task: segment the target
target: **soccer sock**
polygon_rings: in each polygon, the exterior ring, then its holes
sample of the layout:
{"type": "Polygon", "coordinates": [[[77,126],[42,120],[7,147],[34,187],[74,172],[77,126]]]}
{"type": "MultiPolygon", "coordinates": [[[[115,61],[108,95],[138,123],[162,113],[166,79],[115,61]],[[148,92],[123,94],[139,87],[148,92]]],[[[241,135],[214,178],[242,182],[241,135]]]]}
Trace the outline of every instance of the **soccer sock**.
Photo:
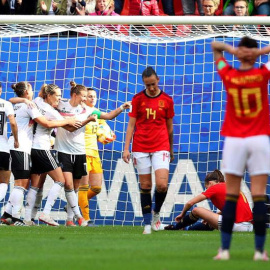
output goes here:
{"type": "Polygon", "coordinates": [[[60,192],[64,185],[64,183],[56,181],[55,181],[52,187],[49,192],[45,206],[43,212],[44,214],[49,215],[54,204],[60,193],[60,192]]]}
{"type": "Polygon", "coordinates": [[[155,190],[155,206],[154,211],[155,213],[159,213],[165,199],[167,194],[167,189],[166,192],[159,192],[156,188],[155,190]]]}
{"type": "Polygon", "coordinates": [[[82,217],[80,213],[79,207],[78,204],[78,198],[74,190],[73,189],[71,190],[65,190],[66,198],[68,202],[67,207],[67,220],[73,220],[74,214],[76,218],[78,218],[82,217]],[[71,213],[72,211],[72,215],[71,213]]]}
{"type": "Polygon", "coordinates": [[[78,198],[79,205],[83,216],[85,220],[90,220],[89,211],[88,194],[89,185],[83,185],[79,187],[78,198]]]}
{"type": "Polygon", "coordinates": [[[20,211],[22,207],[24,196],[26,190],[22,187],[18,186],[15,186],[12,191],[10,197],[10,202],[12,206],[12,217],[15,218],[20,219],[20,211]]]}
{"type": "Polygon", "coordinates": [[[101,186],[91,186],[88,191],[87,196],[88,196],[88,200],[89,200],[97,195],[101,192],[101,186]]]}
{"type": "Polygon", "coordinates": [[[7,192],[8,186],[9,185],[5,183],[1,183],[0,186],[0,203],[5,197],[7,192]]]}
{"type": "Polygon", "coordinates": [[[226,202],[222,212],[222,220],[221,235],[222,249],[227,251],[230,247],[231,239],[232,235],[232,231],[235,219],[238,196],[234,195],[227,194],[226,197],[226,202]]]}
{"type": "Polygon", "coordinates": [[[5,207],[5,212],[9,214],[10,215],[12,215],[12,206],[10,202],[10,196],[8,200],[8,201],[5,207]]]}
{"type": "Polygon", "coordinates": [[[43,196],[43,188],[39,188],[36,195],[36,198],[34,206],[32,210],[31,217],[31,219],[35,219],[36,216],[39,208],[40,208],[41,203],[43,196]]]}
{"type": "Polygon", "coordinates": [[[25,213],[25,217],[23,218],[27,221],[30,221],[32,216],[32,211],[34,207],[37,195],[39,188],[35,187],[31,187],[28,191],[26,199],[25,213]]]}
{"type": "Polygon", "coordinates": [[[150,225],[151,223],[151,216],[152,218],[151,212],[152,206],[151,193],[151,189],[140,189],[140,193],[141,203],[142,211],[145,225],[150,225]]]}
{"type": "Polygon", "coordinates": [[[265,195],[260,195],[262,196],[253,196],[254,207],[253,210],[254,230],[255,234],[255,249],[261,252],[263,252],[266,238],[266,220],[267,208],[265,204],[266,203],[266,199],[265,195]]]}
{"type": "Polygon", "coordinates": [[[199,218],[195,216],[192,212],[192,211],[188,214],[190,215],[187,215],[179,222],[175,225],[175,228],[178,230],[185,228],[185,227],[193,224],[197,222],[199,218]]]}

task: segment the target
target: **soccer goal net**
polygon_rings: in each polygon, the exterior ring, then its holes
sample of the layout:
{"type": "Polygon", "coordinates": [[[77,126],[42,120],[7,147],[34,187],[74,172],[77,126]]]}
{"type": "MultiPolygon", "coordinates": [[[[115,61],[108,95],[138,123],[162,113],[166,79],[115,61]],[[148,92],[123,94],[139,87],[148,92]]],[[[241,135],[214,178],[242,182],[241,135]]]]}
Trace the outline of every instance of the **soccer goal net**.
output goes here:
{"type": "MultiPolygon", "coordinates": [[[[97,106],[101,111],[107,112],[132,99],[133,95],[144,89],[141,73],[148,66],[152,66],[158,73],[160,80],[160,88],[173,97],[175,105],[174,130],[174,147],[175,159],[171,166],[168,193],[160,215],[166,223],[172,222],[187,201],[204,190],[203,181],[206,173],[220,167],[223,139],[219,133],[223,120],[226,95],[223,85],[216,71],[211,48],[211,41],[216,40],[236,45],[242,36],[247,35],[256,39],[260,46],[269,45],[270,31],[263,17],[241,18],[173,17],[143,17],[69,16],[1,16],[0,35],[0,78],[3,88],[2,98],[8,99],[15,96],[10,85],[20,81],[28,81],[33,87],[36,97],[43,83],[55,83],[63,90],[63,97],[69,98],[69,82],[74,81],[97,90],[98,99],[97,106]]],[[[142,221],[138,180],[133,165],[124,163],[121,158],[128,119],[128,115],[125,111],[115,119],[107,122],[116,135],[116,141],[105,146],[99,144],[104,173],[104,179],[101,193],[90,201],[90,216],[97,224],[140,225],[142,221]]],[[[53,217],[60,222],[64,220],[66,215],[64,208],[66,200],[63,192],[53,208],[53,217]]],[[[248,190],[250,185],[249,176],[245,174],[242,188],[251,202],[248,190]]],[[[44,205],[52,180],[47,178],[44,189],[41,210],[44,205]]],[[[231,55],[225,55],[230,63],[237,67],[238,63],[231,55]]],[[[268,62],[268,55],[259,58],[257,64],[268,62]]],[[[202,205],[212,210],[213,206],[206,202],[202,205]]],[[[1,203],[2,209],[8,198],[9,193],[1,203]]],[[[268,185],[266,194],[270,194],[270,186],[268,185]]],[[[9,191],[14,184],[11,180],[9,191]]]]}

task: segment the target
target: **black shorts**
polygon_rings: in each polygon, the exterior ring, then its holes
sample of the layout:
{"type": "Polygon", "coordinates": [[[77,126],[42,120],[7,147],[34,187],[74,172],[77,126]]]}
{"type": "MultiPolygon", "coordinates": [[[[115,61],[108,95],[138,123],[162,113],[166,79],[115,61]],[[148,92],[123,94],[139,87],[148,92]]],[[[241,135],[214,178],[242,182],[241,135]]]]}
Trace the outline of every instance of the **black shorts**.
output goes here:
{"type": "Polygon", "coordinates": [[[86,155],[73,155],[60,152],[57,153],[58,160],[62,169],[63,172],[71,172],[73,175],[73,179],[81,179],[83,175],[84,176],[87,175],[86,155]]]}
{"type": "Polygon", "coordinates": [[[32,163],[31,174],[40,174],[52,171],[59,167],[60,166],[56,159],[56,155],[55,151],[45,150],[32,149],[31,152],[31,157],[32,163]]]}
{"type": "Polygon", "coordinates": [[[0,170],[9,171],[10,169],[10,154],[6,152],[0,152],[0,170]]]}
{"type": "Polygon", "coordinates": [[[14,180],[21,179],[28,179],[30,178],[31,160],[30,155],[27,153],[19,151],[11,150],[10,149],[11,161],[11,170],[14,176],[14,180]]]}

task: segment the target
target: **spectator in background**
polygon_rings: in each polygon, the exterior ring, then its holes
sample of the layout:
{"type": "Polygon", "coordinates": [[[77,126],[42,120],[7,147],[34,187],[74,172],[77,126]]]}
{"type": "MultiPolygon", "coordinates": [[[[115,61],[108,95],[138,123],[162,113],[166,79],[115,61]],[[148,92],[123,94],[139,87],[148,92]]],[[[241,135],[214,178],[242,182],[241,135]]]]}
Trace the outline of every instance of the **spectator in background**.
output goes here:
{"type": "Polygon", "coordinates": [[[67,14],[70,15],[87,15],[95,12],[96,2],[96,0],[68,0],[67,7],[67,14]]]}
{"type": "Polygon", "coordinates": [[[1,0],[0,3],[0,14],[21,14],[22,2],[24,0],[1,0]]]}
{"type": "Polygon", "coordinates": [[[154,15],[158,16],[159,14],[159,9],[158,4],[156,0],[129,0],[130,2],[129,15],[143,15],[145,16],[154,15]]]}
{"type": "Polygon", "coordinates": [[[115,0],[115,11],[117,14],[121,14],[124,4],[124,1],[126,0],[115,0]]]}
{"type": "Polygon", "coordinates": [[[95,12],[88,15],[95,15],[112,16],[120,16],[114,10],[115,5],[114,4],[114,0],[97,0],[96,3],[95,12]]]}
{"type": "MultiPolygon", "coordinates": [[[[224,2],[223,15],[230,16],[236,15],[235,12],[234,8],[235,0],[226,0],[226,2],[224,2]]],[[[253,12],[254,6],[254,0],[248,0],[247,3],[248,9],[248,13],[250,16],[253,12]]]]}
{"type": "Polygon", "coordinates": [[[67,13],[67,0],[39,0],[37,6],[37,15],[66,15],[67,13]]]}
{"type": "Polygon", "coordinates": [[[184,15],[194,15],[196,10],[196,2],[197,4],[198,10],[200,15],[203,15],[202,1],[200,0],[181,0],[182,2],[183,11],[184,15]]]}
{"type": "Polygon", "coordinates": [[[165,14],[173,16],[174,15],[175,15],[174,11],[173,0],[160,0],[158,1],[162,1],[163,9],[165,14]]]}
{"type": "Polygon", "coordinates": [[[257,16],[258,15],[264,15],[269,16],[270,14],[270,5],[269,0],[255,0],[254,2],[257,16]]]}

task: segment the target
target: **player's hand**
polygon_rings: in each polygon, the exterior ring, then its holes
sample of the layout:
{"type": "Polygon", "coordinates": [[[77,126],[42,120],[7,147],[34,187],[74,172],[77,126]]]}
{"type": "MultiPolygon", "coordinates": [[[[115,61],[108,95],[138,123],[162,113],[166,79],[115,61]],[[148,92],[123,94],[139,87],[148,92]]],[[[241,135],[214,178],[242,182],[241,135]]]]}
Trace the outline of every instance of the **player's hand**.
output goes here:
{"type": "Polygon", "coordinates": [[[130,155],[131,157],[129,150],[124,150],[122,157],[124,161],[124,162],[129,163],[130,161],[130,155]]]}
{"type": "Polygon", "coordinates": [[[19,141],[15,141],[14,139],[14,146],[15,150],[17,148],[19,148],[19,141]]]}
{"type": "Polygon", "coordinates": [[[183,219],[184,215],[183,213],[180,213],[175,219],[176,222],[179,222],[183,219]]]}
{"type": "Polygon", "coordinates": [[[174,160],[174,153],[172,152],[170,152],[170,162],[171,164],[174,160]]]}
{"type": "Polygon", "coordinates": [[[76,128],[78,128],[82,127],[82,122],[74,118],[70,118],[69,120],[68,118],[68,123],[71,127],[72,126],[76,128]]]}
{"type": "Polygon", "coordinates": [[[129,102],[125,102],[125,103],[121,105],[121,109],[122,108],[125,110],[130,108],[131,106],[131,101],[127,101],[129,102]]]}
{"type": "Polygon", "coordinates": [[[93,114],[95,115],[91,115],[88,117],[88,121],[89,120],[92,122],[97,122],[97,115],[93,114]]]}

